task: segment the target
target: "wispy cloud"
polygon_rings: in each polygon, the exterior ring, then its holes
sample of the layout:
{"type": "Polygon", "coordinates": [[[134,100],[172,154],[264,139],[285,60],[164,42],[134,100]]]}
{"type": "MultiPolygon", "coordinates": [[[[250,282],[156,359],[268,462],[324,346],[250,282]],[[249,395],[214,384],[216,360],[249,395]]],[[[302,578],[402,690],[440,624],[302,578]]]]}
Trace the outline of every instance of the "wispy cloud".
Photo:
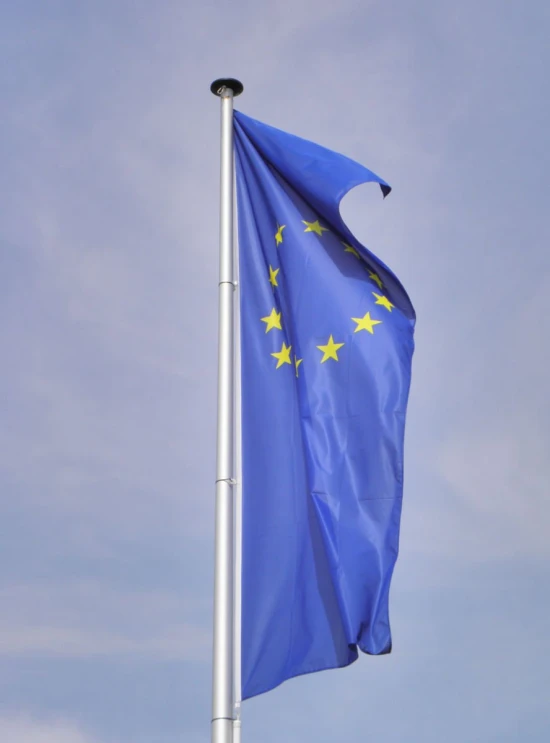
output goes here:
{"type": "Polygon", "coordinates": [[[9,743],[101,743],[97,738],[90,736],[73,723],[61,720],[38,720],[22,717],[0,716],[0,739],[9,743]]]}
{"type": "Polygon", "coordinates": [[[138,592],[112,588],[101,582],[72,582],[18,585],[0,590],[0,605],[3,609],[0,624],[0,656],[41,656],[74,658],[131,656],[135,659],[146,657],[158,661],[169,660],[209,662],[211,647],[211,636],[204,624],[204,618],[209,609],[209,603],[174,593],[155,591],[138,592]]]}
{"type": "Polygon", "coordinates": [[[209,603],[174,593],[151,591],[141,593],[118,590],[96,581],[17,585],[0,591],[0,605],[3,609],[0,624],[0,655],[7,656],[89,658],[101,656],[115,657],[130,656],[135,659],[146,658],[159,661],[169,660],[209,662],[211,648],[211,636],[204,624],[204,618],[209,608],[209,603]]]}

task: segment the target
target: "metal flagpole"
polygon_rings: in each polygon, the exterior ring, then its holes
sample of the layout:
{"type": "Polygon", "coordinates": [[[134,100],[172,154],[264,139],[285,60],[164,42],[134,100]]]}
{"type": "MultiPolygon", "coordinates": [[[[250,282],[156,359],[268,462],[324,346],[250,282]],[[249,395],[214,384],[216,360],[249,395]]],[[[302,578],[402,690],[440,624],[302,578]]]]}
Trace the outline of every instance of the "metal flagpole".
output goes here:
{"type": "Polygon", "coordinates": [[[218,362],[218,413],[215,520],[215,566],[212,710],[212,743],[233,743],[233,540],[233,511],[234,459],[233,443],[234,427],[233,413],[234,383],[233,310],[235,282],[233,272],[233,97],[240,94],[244,88],[238,80],[220,79],[211,84],[211,91],[221,98],[221,162],[219,316],[218,362]]]}
{"type": "Polygon", "coordinates": [[[234,242],[235,275],[237,280],[235,311],[235,417],[235,452],[236,480],[234,491],[235,502],[234,507],[235,514],[234,529],[234,625],[233,629],[234,635],[233,656],[234,670],[234,706],[233,743],[241,743],[241,634],[242,618],[241,614],[242,598],[242,450],[241,387],[241,345],[240,322],[240,284],[238,250],[238,238],[234,242]]]}

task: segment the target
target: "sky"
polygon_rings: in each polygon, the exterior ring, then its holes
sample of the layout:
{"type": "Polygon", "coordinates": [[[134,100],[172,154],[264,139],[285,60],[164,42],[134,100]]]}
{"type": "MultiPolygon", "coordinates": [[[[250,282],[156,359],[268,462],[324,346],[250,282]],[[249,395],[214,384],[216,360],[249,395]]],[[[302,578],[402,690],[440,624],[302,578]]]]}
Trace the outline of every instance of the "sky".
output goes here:
{"type": "Polygon", "coordinates": [[[376,0],[233,2],[22,0],[0,8],[0,335],[2,354],[0,449],[0,740],[12,743],[196,743],[209,740],[217,323],[219,144],[219,102],[208,89],[215,77],[237,76],[246,87],[236,106],[250,116],[348,155],[375,171],[394,188],[383,202],[376,187],[360,186],[345,198],[340,211],[356,236],[397,273],[417,309],[416,348],[406,436],[405,485],[400,551],[390,601],[394,647],[390,657],[361,657],[354,666],[295,679],[243,706],[243,741],[345,743],[546,743],[550,726],[550,590],[550,320],[545,308],[550,291],[550,232],[547,214],[550,114],[548,90],[550,7],[547,3],[489,0],[386,2],[376,0]]]}

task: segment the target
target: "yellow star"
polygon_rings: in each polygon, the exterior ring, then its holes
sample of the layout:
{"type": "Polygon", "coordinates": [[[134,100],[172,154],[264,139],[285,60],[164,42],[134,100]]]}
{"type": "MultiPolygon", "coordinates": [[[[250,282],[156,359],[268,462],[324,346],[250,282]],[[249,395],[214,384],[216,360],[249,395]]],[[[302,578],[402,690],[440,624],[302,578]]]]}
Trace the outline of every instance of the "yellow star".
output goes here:
{"type": "Polygon", "coordinates": [[[271,283],[273,287],[277,287],[278,285],[277,280],[277,276],[280,270],[279,268],[275,269],[274,270],[270,264],[269,269],[269,282],[271,283]]]}
{"type": "Polygon", "coordinates": [[[324,231],[330,231],[326,228],[321,226],[318,220],[313,222],[309,222],[305,220],[301,220],[306,226],[305,232],[313,232],[321,236],[324,231]]]}
{"type": "Polygon", "coordinates": [[[344,242],[342,242],[345,248],[345,252],[349,252],[356,256],[359,260],[361,257],[355,248],[354,248],[350,245],[344,242]]]}
{"type": "Polygon", "coordinates": [[[358,332],[361,330],[367,330],[370,334],[374,334],[373,327],[378,324],[381,324],[382,321],[375,320],[370,318],[370,312],[367,312],[363,318],[351,318],[357,325],[354,332],[358,332]]]}
{"type": "Polygon", "coordinates": [[[390,313],[394,307],[394,306],[385,296],[372,292],[373,296],[375,296],[376,300],[375,304],[385,307],[390,313]]]}
{"type": "Polygon", "coordinates": [[[338,361],[337,351],[345,344],[343,343],[334,343],[333,337],[331,334],[326,345],[320,345],[316,347],[324,353],[323,357],[320,362],[323,363],[331,358],[338,361]]]}
{"type": "Polygon", "coordinates": [[[281,324],[281,312],[277,312],[275,308],[273,308],[269,316],[261,318],[261,321],[266,323],[266,333],[273,329],[282,329],[281,324]]]}
{"type": "Polygon", "coordinates": [[[299,375],[298,370],[300,364],[302,363],[303,359],[299,359],[295,356],[294,355],[294,360],[296,373],[296,377],[300,376],[299,375]]]}
{"type": "Polygon", "coordinates": [[[278,361],[276,369],[280,368],[285,363],[291,364],[290,356],[291,346],[287,346],[283,341],[282,347],[280,352],[271,353],[271,355],[277,359],[278,361]]]}
{"type": "Polygon", "coordinates": [[[282,231],[285,229],[286,225],[281,225],[277,224],[277,231],[275,235],[276,245],[282,244],[283,240],[282,231]]]}
{"type": "Polygon", "coordinates": [[[369,278],[371,278],[378,286],[381,290],[383,288],[383,284],[379,276],[375,273],[371,271],[370,273],[369,271],[369,278]]]}

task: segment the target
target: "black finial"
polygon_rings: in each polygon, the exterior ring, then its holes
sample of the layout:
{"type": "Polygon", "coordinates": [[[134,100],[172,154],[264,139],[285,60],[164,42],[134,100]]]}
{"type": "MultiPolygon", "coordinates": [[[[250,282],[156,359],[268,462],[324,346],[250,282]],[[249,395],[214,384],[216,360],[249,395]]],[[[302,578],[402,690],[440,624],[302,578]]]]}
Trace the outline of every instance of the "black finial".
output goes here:
{"type": "Polygon", "coordinates": [[[221,91],[224,87],[233,90],[233,96],[235,97],[239,95],[243,92],[244,88],[243,84],[238,80],[231,78],[223,78],[215,80],[210,87],[211,91],[214,95],[221,96],[221,91]]]}

